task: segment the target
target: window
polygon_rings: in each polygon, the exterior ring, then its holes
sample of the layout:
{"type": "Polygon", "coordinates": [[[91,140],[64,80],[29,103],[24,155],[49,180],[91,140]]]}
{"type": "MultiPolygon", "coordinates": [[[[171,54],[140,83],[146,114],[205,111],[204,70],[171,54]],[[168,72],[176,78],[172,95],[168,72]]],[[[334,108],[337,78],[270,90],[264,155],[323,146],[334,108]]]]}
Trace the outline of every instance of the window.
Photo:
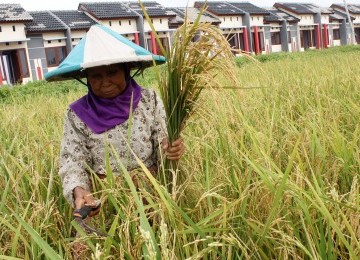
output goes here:
{"type": "Polygon", "coordinates": [[[61,62],[66,56],[66,47],[64,46],[60,47],[58,47],[46,48],[46,52],[47,64],[49,67],[53,67],[58,66],[61,62]]]}
{"type": "Polygon", "coordinates": [[[232,21],[232,17],[230,17],[230,21],[232,21]]]}
{"type": "Polygon", "coordinates": [[[109,22],[109,26],[112,26],[112,22],[110,20],[109,22]]]}
{"type": "Polygon", "coordinates": [[[119,25],[121,26],[121,21],[119,21],[119,25]]]}
{"type": "Polygon", "coordinates": [[[225,16],[223,19],[225,23],[225,16]]]}
{"type": "Polygon", "coordinates": [[[129,25],[131,25],[131,20],[129,20],[129,25]]]}
{"type": "Polygon", "coordinates": [[[0,32],[2,32],[2,29],[0,25],[0,32]]]}
{"type": "Polygon", "coordinates": [[[62,40],[60,39],[58,41],[60,44],[62,40]]]}
{"type": "Polygon", "coordinates": [[[340,30],[338,29],[334,29],[333,32],[333,39],[336,40],[340,40],[340,30]]]}
{"type": "Polygon", "coordinates": [[[280,32],[271,32],[271,41],[272,45],[280,45],[281,43],[281,39],[280,32]]]}
{"type": "Polygon", "coordinates": [[[13,31],[15,32],[16,30],[15,26],[12,26],[13,31]]]}
{"type": "Polygon", "coordinates": [[[160,19],[160,24],[162,24],[162,19],[160,19]]]}
{"type": "Polygon", "coordinates": [[[48,40],[49,45],[51,42],[51,40],[48,40]]]}

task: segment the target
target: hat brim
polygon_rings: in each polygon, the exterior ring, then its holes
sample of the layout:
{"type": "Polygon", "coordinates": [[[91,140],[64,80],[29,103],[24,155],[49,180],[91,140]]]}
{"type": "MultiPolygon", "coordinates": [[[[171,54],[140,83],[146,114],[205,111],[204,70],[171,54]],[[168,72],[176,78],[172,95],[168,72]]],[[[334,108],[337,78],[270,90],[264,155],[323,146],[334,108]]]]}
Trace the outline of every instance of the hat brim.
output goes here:
{"type": "Polygon", "coordinates": [[[91,27],[87,34],[85,36],[75,47],[56,69],[50,71],[44,75],[47,81],[56,81],[74,79],[80,79],[86,76],[85,69],[114,64],[127,64],[129,69],[146,68],[157,64],[161,64],[166,61],[165,57],[153,54],[147,50],[108,28],[98,24],[91,27]]]}

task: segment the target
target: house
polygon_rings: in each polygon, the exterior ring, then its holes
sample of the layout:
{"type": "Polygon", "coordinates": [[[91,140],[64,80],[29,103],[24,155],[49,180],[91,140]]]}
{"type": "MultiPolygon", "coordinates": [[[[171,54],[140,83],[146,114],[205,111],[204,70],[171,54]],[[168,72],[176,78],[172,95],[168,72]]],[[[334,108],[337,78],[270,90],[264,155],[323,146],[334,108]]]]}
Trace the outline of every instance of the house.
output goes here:
{"type": "MultiPolygon", "coordinates": [[[[176,14],[154,1],[144,1],[142,3],[145,10],[151,21],[150,21],[154,28],[160,41],[162,46],[167,50],[171,47],[171,35],[173,30],[169,28],[169,20],[175,17],[176,14]]],[[[143,20],[143,25],[142,32],[144,36],[145,42],[145,48],[152,52],[153,54],[157,54],[162,55],[161,50],[155,38],[155,36],[149,23],[146,18],[141,6],[138,1],[132,1],[130,2],[125,2],[126,6],[141,16],[143,20]]]]}
{"type": "Polygon", "coordinates": [[[277,9],[294,16],[301,20],[298,22],[298,26],[300,37],[300,50],[310,49],[314,49],[327,48],[329,45],[329,30],[330,14],[332,14],[332,10],[321,8],[311,3],[275,3],[273,6],[277,9]]]}
{"type": "Polygon", "coordinates": [[[263,22],[265,16],[270,13],[266,10],[256,6],[248,2],[226,2],[222,1],[212,2],[196,1],[194,4],[195,7],[200,8],[206,5],[206,11],[217,17],[222,22],[219,26],[228,39],[232,48],[242,50],[246,52],[252,52],[256,54],[270,52],[270,32],[266,33],[266,27],[263,22]]]}
{"type": "MultiPolygon", "coordinates": [[[[188,23],[194,23],[197,18],[200,12],[200,10],[196,8],[192,7],[179,7],[175,8],[168,8],[166,9],[176,14],[176,16],[172,18],[170,18],[169,23],[169,28],[171,29],[175,29],[181,26],[185,21],[185,16],[186,18],[188,23]]],[[[213,25],[218,26],[221,22],[219,19],[209,13],[205,12],[203,12],[200,18],[200,23],[210,23],[213,25]]]]}
{"type": "Polygon", "coordinates": [[[116,32],[127,38],[135,43],[145,47],[144,39],[140,37],[139,32],[141,31],[143,19],[139,14],[132,10],[122,2],[80,2],[78,8],[79,11],[83,11],[90,17],[100,24],[107,26],[116,32]]]}
{"type": "Polygon", "coordinates": [[[18,83],[25,83],[31,80],[32,76],[30,69],[27,41],[30,39],[26,38],[25,29],[25,24],[33,20],[32,16],[27,12],[18,4],[0,4],[0,85],[6,84],[11,85],[18,83]]]}
{"type": "Polygon", "coordinates": [[[29,12],[33,18],[32,22],[26,24],[26,34],[29,38],[29,42],[28,46],[29,56],[33,78],[38,80],[43,79],[43,75],[51,68],[56,68],[59,64],[67,55],[68,51],[66,47],[67,31],[67,26],[49,11],[33,11],[29,12]]]}
{"type": "MultiPolygon", "coordinates": [[[[360,4],[356,5],[357,4],[348,4],[348,9],[354,28],[355,37],[357,44],[360,44],[360,4]]],[[[347,15],[346,13],[345,6],[342,4],[332,4],[330,7],[336,12],[343,16],[346,16],[346,20],[347,19],[347,15]]],[[[349,23],[346,30],[347,37],[346,35],[347,41],[347,43],[351,43],[351,29],[349,25],[349,23]]]]}
{"type": "Polygon", "coordinates": [[[244,18],[246,19],[245,24],[247,24],[251,33],[250,35],[251,40],[252,50],[255,54],[266,53],[270,53],[270,40],[271,42],[270,28],[264,24],[264,17],[270,13],[267,10],[259,7],[249,2],[228,2],[233,6],[243,11],[247,14],[244,18]]]}
{"type": "Polygon", "coordinates": [[[83,36],[90,27],[92,25],[96,23],[95,21],[82,12],[75,10],[65,10],[63,11],[37,11],[29,12],[33,18],[32,22],[26,24],[26,34],[30,40],[28,44],[29,55],[33,79],[43,79],[43,74],[56,68],[83,36]]]}
{"type": "Polygon", "coordinates": [[[297,46],[298,38],[298,22],[301,20],[296,17],[277,9],[273,8],[266,9],[270,14],[264,17],[264,24],[268,24],[270,28],[270,32],[271,42],[270,41],[271,48],[271,52],[279,52],[284,51],[289,52],[298,51],[298,44],[297,46]]]}
{"type": "Polygon", "coordinates": [[[91,26],[97,24],[97,22],[85,13],[85,12],[77,10],[65,10],[63,11],[51,11],[54,15],[60,19],[70,30],[69,35],[69,40],[71,40],[71,47],[75,47],[78,43],[84,36],[91,26]]]}
{"type": "Polygon", "coordinates": [[[249,31],[250,27],[249,22],[250,19],[248,14],[227,2],[221,1],[208,2],[202,1],[197,1],[194,3],[194,7],[199,9],[202,8],[206,5],[206,12],[220,20],[219,28],[221,29],[225,37],[227,38],[230,45],[234,50],[242,50],[246,52],[251,52],[251,47],[249,38],[250,36],[249,31]]]}

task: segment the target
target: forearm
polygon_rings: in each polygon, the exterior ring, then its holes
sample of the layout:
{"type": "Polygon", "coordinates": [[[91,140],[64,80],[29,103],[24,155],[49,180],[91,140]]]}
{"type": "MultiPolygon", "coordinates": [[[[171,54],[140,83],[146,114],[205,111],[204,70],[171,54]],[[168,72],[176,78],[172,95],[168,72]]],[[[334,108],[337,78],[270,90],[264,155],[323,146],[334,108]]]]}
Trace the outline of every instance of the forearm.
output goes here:
{"type": "Polygon", "coordinates": [[[75,188],[81,188],[90,192],[90,182],[89,178],[85,172],[85,174],[74,171],[65,173],[61,171],[59,173],[62,178],[63,194],[65,198],[69,203],[72,207],[75,207],[74,200],[74,192],[75,188]]]}

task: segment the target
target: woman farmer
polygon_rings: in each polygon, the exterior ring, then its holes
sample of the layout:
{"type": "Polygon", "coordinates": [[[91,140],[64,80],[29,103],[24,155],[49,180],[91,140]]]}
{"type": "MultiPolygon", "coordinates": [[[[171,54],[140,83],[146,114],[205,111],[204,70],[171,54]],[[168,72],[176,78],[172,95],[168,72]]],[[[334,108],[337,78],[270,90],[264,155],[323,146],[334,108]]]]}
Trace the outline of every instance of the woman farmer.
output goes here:
{"type": "MultiPolygon", "coordinates": [[[[166,138],[167,134],[164,109],[161,100],[154,91],[140,87],[130,75],[130,69],[135,68],[143,68],[157,62],[164,62],[164,57],[154,56],[149,52],[100,24],[91,27],[85,38],[78,44],[56,70],[51,71],[44,76],[48,80],[78,79],[87,78],[88,93],[84,96],[70,105],[65,116],[64,131],[61,145],[59,174],[62,180],[64,196],[73,207],[79,210],[85,205],[93,208],[89,216],[98,214],[98,204],[91,194],[90,185],[89,168],[101,178],[105,178],[106,174],[105,160],[107,148],[114,147],[119,158],[128,171],[139,168],[135,156],[139,158],[152,173],[156,173],[160,157],[158,152],[162,151],[169,160],[178,160],[184,152],[184,144],[180,138],[169,145],[166,138]],[[130,129],[130,138],[127,136],[130,129]],[[130,148],[133,152],[128,152],[130,148]]],[[[115,156],[110,156],[110,165],[114,174],[121,174],[121,170],[117,168],[115,156]]]]}

